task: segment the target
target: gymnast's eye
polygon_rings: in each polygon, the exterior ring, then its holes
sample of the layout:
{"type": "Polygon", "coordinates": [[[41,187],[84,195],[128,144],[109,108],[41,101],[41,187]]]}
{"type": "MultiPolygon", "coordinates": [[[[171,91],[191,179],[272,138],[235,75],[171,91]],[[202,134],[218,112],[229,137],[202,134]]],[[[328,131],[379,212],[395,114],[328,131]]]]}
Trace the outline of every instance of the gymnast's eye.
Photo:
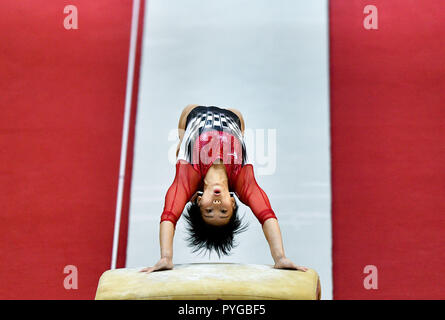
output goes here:
{"type": "Polygon", "coordinates": [[[213,210],[209,208],[207,209],[206,210],[207,213],[211,213],[212,211],[213,210]]]}
{"type": "Polygon", "coordinates": [[[227,210],[226,209],[222,209],[221,212],[223,213],[227,213],[227,210]]]}

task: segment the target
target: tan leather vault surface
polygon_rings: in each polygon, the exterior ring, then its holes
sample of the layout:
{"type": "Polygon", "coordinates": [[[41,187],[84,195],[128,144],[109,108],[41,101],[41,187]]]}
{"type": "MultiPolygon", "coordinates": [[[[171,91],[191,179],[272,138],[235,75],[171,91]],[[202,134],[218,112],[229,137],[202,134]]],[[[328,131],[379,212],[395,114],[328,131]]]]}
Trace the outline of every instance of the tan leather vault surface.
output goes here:
{"type": "Polygon", "coordinates": [[[134,269],[118,269],[106,271],[100,278],[96,294],[96,300],[111,299],[117,300],[134,299],[159,300],[163,299],[180,300],[191,300],[195,299],[204,300],[226,299],[231,300],[256,299],[280,299],[303,300],[319,298],[319,287],[317,291],[319,278],[317,273],[311,269],[306,272],[291,270],[279,270],[267,265],[235,264],[225,263],[198,263],[192,264],[175,265],[173,270],[153,272],[149,274],[138,272],[142,268],[134,269]]]}

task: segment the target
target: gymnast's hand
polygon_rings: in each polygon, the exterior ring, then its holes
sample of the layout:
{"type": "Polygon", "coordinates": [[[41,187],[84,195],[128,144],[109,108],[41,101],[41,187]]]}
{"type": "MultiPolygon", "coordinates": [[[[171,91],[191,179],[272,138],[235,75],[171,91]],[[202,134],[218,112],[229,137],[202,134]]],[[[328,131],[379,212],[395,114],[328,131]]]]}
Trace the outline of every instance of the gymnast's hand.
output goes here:
{"type": "Polygon", "coordinates": [[[139,271],[148,273],[156,271],[166,270],[170,270],[173,269],[173,265],[172,260],[171,258],[162,258],[152,267],[147,267],[139,271]]]}
{"type": "Polygon", "coordinates": [[[299,270],[304,272],[308,270],[308,268],[302,266],[298,266],[293,263],[292,261],[287,258],[284,257],[279,259],[275,262],[274,268],[279,269],[292,269],[299,270]]]}

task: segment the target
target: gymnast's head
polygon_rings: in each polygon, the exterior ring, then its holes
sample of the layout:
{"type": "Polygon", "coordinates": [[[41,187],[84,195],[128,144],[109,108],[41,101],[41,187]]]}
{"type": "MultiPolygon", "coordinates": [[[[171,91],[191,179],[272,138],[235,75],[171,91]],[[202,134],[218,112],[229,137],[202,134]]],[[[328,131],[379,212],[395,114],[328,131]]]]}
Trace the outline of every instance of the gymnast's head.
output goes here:
{"type": "Polygon", "coordinates": [[[234,235],[239,233],[245,230],[247,226],[243,225],[238,215],[238,205],[233,195],[227,189],[215,187],[213,188],[207,188],[202,192],[197,193],[192,199],[186,210],[185,217],[188,224],[187,229],[189,233],[188,241],[194,252],[203,250],[208,251],[215,251],[218,256],[224,255],[228,255],[231,249],[235,246],[234,235]]]}

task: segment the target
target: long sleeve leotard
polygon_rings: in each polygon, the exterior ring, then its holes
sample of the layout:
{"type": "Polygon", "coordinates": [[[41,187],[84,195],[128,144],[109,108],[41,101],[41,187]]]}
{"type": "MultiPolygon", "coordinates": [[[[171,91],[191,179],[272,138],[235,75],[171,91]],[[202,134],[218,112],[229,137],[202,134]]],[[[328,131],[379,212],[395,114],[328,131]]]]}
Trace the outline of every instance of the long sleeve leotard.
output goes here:
{"type": "MultiPolygon", "coordinates": [[[[169,188],[165,197],[164,208],[161,217],[161,221],[171,221],[175,226],[182,213],[187,203],[202,184],[202,180],[199,172],[190,164],[183,160],[179,160],[176,165],[176,173],[174,181],[169,188]]],[[[266,194],[257,183],[254,176],[253,167],[250,163],[243,167],[233,183],[234,191],[241,202],[250,207],[250,208],[260,223],[262,224],[269,218],[277,218],[271,206],[268,198],[266,194]]]]}

